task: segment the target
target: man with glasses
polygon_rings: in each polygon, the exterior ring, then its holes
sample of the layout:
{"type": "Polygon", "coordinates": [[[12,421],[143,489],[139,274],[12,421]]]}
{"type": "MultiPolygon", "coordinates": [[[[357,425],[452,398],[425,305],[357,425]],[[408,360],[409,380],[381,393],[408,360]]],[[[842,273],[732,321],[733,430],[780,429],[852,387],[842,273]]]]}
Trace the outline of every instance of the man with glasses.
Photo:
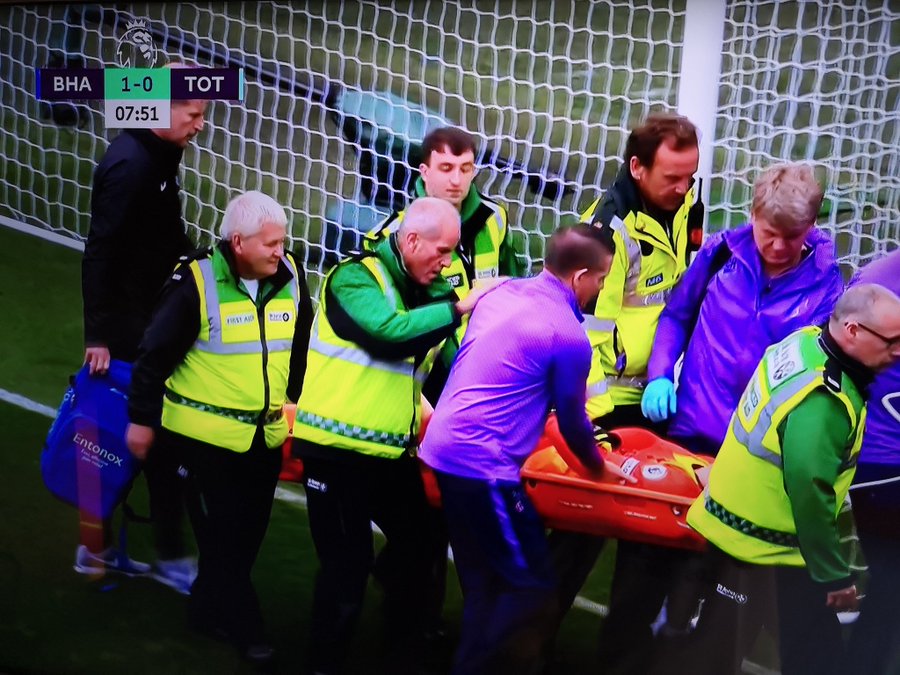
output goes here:
{"type": "MultiPolygon", "coordinates": [[[[859,619],[853,627],[849,646],[848,665],[852,664],[854,671],[878,675],[889,672],[893,661],[895,669],[898,661],[897,647],[892,651],[884,646],[900,644],[900,577],[895,573],[900,559],[900,439],[900,363],[877,375],[871,387],[865,434],[851,494],[860,542],[869,568],[870,579],[859,619]]],[[[900,248],[863,268],[851,283],[879,283],[900,295],[900,248]]],[[[874,325],[860,323],[859,327],[875,341],[881,340],[885,350],[897,351],[900,344],[900,331],[888,332],[874,325]]]]}
{"type": "MultiPolygon", "coordinates": [[[[729,423],[728,431],[711,471],[707,488],[688,511],[688,523],[708,540],[706,600],[689,650],[680,664],[685,672],[717,674],[740,671],[739,656],[756,636],[747,630],[764,599],[756,594],[760,576],[773,569],[776,580],[780,660],[782,674],[842,672],[842,631],[835,612],[857,610],[860,600],[847,550],[842,546],[837,520],[855,473],[866,419],[866,400],[875,375],[900,361],[900,297],[877,283],[852,286],[839,299],[829,321],[824,326],[803,328],[768,349],[750,380],[729,423]]],[[[851,672],[874,672],[854,665],[851,672]]]]}

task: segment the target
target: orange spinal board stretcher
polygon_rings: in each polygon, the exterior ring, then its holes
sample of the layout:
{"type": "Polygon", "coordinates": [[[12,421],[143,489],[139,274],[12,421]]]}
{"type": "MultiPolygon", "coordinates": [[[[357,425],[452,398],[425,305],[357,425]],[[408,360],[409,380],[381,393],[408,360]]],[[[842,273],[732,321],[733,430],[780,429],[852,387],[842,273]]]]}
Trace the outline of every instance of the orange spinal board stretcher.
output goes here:
{"type": "MultiPolygon", "coordinates": [[[[696,471],[711,466],[713,458],[695,454],[640,428],[622,428],[610,433],[614,452],[602,452],[605,459],[617,463],[624,472],[637,480],[634,484],[605,473],[598,478],[581,465],[562,438],[555,415],[551,413],[536,449],[523,466],[521,474],[528,495],[547,527],[679,548],[702,550],[706,541],[686,523],[687,510],[702,490],[696,471]]],[[[440,507],[440,494],[434,474],[426,465],[420,464],[427,498],[432,506],[440,507]]]]}
{"type": "Polygon", "coordinates": [[[610,432],[614,452],[602,452],[606,460],[617,463],[624,472],[637,480],[634,484],[606,473],[597,478],[581,465],[566,444],[559,431],[555,416],[551,414],[538,447],[524,464],[521,474],[527,493],[548,527],[671,547],[702,550],[706,540],[686,523],[687,510],[703,490],[696,471],[710,466],[714,458],[695,454],[644,429],[638,428],[621,428],[610,432]]]}
{"type": "Polygon", "coordinates": [[[284,413],[288,423],[289,429],[289,434],[282,447],[282,464],[279,476],[279,480],[299,483],[302,482],[303,472],[303,464],[301,459],[292,456],[291,452],[293,437],[293,427],[296,411],[296,405],[288,403],[284,405],[284,413]]]}

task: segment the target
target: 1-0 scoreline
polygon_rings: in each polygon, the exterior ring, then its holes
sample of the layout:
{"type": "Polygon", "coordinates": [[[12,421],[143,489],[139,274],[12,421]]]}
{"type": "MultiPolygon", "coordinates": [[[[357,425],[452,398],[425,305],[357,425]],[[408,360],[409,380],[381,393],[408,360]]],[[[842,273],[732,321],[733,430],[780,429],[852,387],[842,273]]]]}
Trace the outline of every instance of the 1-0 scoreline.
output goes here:
{"type": "Polygon", "coordinates": [[[37,69],[37,98],[46,101],[71,101],[104,100],[104,123],[109,128],[168,128],[171,123],[171,101],[200,99],[243,101],[245,84],[243,68],[75,68],[59,69],[37,69]]]}

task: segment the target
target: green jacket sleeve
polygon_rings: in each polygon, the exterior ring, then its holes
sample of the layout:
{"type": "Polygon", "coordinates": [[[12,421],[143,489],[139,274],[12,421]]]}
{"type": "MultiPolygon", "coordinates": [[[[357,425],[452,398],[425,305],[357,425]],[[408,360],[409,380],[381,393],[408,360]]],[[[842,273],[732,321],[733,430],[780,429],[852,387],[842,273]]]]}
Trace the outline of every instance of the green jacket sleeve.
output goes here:
{"type": "Polygon", "coordinates": [[[330,278],[325,289],[326,316],[338,337],[355,343],[374,357],[387,360],[398,360],[410,357],[420,357],[454,331],[461,321],[451,300],[426,301],[419,307],[397,310],[385,295],[375,278],[361,263],[343,264],[330,278]]]}
{"type": "Polygon", "coordinates": [[[815,390],[791,412],[779,428],[783,451],[785,489],[791,504],[802,554],[812,579],[834,590],[849,586],[852,581],[847,553],[842,549],[836,516],[837,508],[834,485],[841,471],[851,427],[847,411],[837,398],[822,390],[815,390]]]}

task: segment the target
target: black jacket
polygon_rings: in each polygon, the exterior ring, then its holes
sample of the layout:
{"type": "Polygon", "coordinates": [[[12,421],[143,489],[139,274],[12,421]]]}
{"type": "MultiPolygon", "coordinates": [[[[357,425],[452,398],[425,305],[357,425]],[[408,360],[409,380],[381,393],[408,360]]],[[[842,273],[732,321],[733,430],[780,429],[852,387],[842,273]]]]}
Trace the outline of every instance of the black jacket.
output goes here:
{"type": "MultiPolygon", "coordinates": [[[[188,260],[177,268],[163,287],[159,303],[140,345],[138,357],[134,366],[129,394],[129,418],[131,422],[147,426],[158,426],[160,419],[166,380],[183,360],[198,337],[200,326],[200,302],[198,290],[188,260]]],[[[296,402],[301,392],[307,361],[307,354],[313,317],[313,308],[303,271],[296,256],[292,256],[299,275],[299,297],[286,394],[290,401],[296,402]]],[[[267,281],[271,283],[266,298],[270,298],[292,280],[288,266],[282,261],[274,275],[261,281],[261,285],[267,281]]],[[[218,246],[231,267],[234,278],[238,277],[230,244],[220,242],[218,246]]],[[[211,254],[211,248],[191,254],[190,259],[200,258],[211,254]]]]}
{"type": "Polygon", "coordinates": [[[113,140],[95,171],[91,202],[91,223],[82,264],[85,344],[89,346],[107,345],[113,358],[134,361],[142,335],[148,324],[160,290],[181,256],[191,250],[192,245],[186,234],[181,212],[179,170],[183,149],[161,139],[150,130],[126,130],[113,140]]]}

